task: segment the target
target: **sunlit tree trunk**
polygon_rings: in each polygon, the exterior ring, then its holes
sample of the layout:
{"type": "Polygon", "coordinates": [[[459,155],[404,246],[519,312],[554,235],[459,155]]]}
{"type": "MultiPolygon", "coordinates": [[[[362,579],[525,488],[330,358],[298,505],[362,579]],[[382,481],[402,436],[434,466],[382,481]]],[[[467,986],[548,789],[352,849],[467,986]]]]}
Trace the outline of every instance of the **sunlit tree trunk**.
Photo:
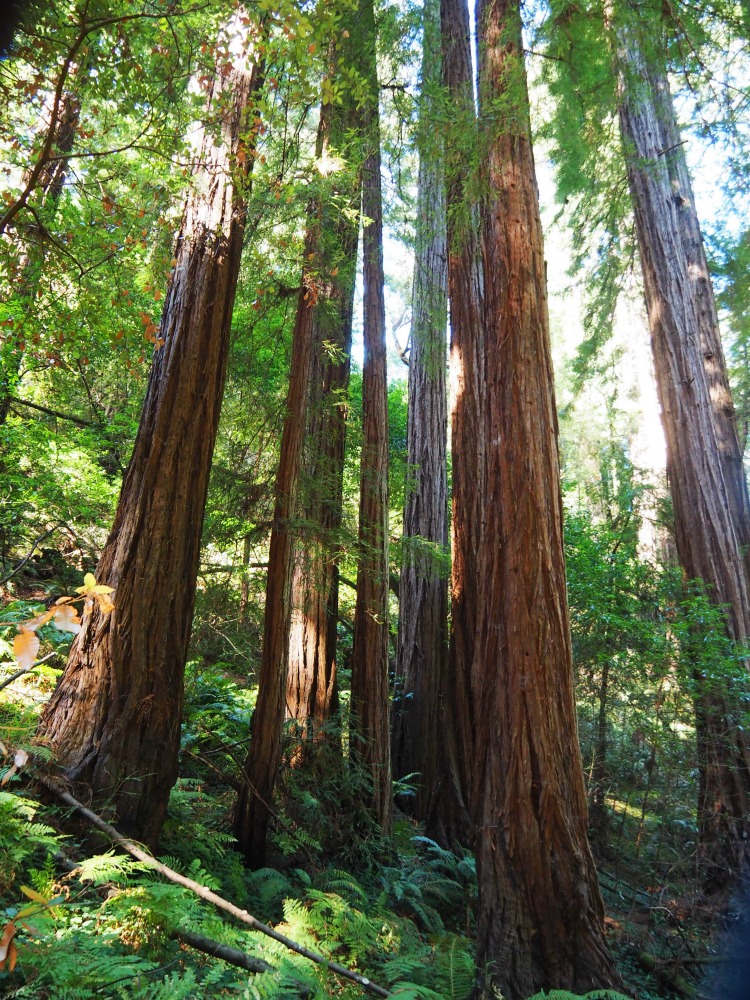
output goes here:
{"type": "MultiPolygon", "coordinates": [[[[234,817],[234,834],[250,867],[259,868],[265,864],[271,803],[279,769],[287,689],[290,631],[292,620],[291,590],[294,565],[294,522],[300,478],[313,354],[313,339],[317,297],[315,271],[312,263],[320,252],[321,200],[315,196],[310,206],[305,244],[303,275],[297,305],[285,418],[276,483],[274,517],[269,549],[263,640],[256,707],[252,718],[250,747],[244,767],[246,781],[239,795],[234,817]]],[[[327,116],[322,112],[318,132],[317,152],[321,154],[327,127],[327,116]]]]}
{"type": "Polygon", "coordinates": [[[587,804],[578,741],[566,588],[553,375],[550,352],[542,234],[531,141],[519,7],[515,0],[482,0],[477,11],[480,76],[480,116],[486,191],[482,226],[486,344],[486,462],[484,543],[478,557],[476,635],[470,681],[475,731],[471,804],[475,827],[478,874],[477,953],[481,996],[521,1000],[541,989],[560,988],[580,993],[611,985],[616,978],[604,939],[603,909],[587,837],[587,804]]]}
{"type": "Polygon", "coordinates": [[[424,8],[419,180],[408,388],[407,479],[399,608],[399,627],[396,671],[399,695],[398,712],[394,711],[394,772],[398,778],[416,772],[417,795],[413,812],[424,819],[438,788],[442,704],[446,681],[447,643],[447,577],[441,557],[447,548],[447,393],[446,389],[447,261],[443,144],[434,138],[435,89],[441,84],[439,0],[428,0],[424,8]]]}
{"type": "Polygon", "coordinates": [[[61,681],[42,717],[39,734],[52,746],[69,779],[87,786],[95,802],[107,802],[116,812],[118,825],[132,836],[153,844],[159,835],[171,787],[176,779],[185,659],[191,629],[202,522],[224,381],[233,304],[240,262],[246,211],[247,171],[251,163],[242,126],[262,83],[262,67],[240,68],[245,59],[234,57],[236,69],[219,71],[208,87],[207,117],[218,124],[218,131],[206,131],[196,157],[194,182],[185,207],[175,249],[176,265],[166,296],[160,332],[165,344],[155,353],[135,447],[124,480],[113,527],[96,572],[98,580],[115,588],[115,611],[105,617],[95,609],[87,612],[61,681]]]}
{"type": "MultiPolygon", "coordinates": [[[[44,260],[45,244],[49,237],[46,227],[54,216],[63,190],[80,115],[80,101],[74,94],[66,93],[61,98],[55,118],[48,127],[52,134],[49,158],[42,167],[37,178],[33,206],[36,218],[25,235],[29,241],[22,251],[16,269],[16,280],[9,290],[13,297],[24,302],[24,313],[31,310],[33,297],[44,260]]],[[[0,347],[0,426],[6,422],[16,385],[19,379],[24,351],[24,319],[19,316],[0,347]]],[[[24,178],[25,187],[29,178],[24,178]]],[[[54,103],[50,107],[54,114],[54,103]]]]}
{"type": "MultiPolygon", "coordinates": [[[[619,81],[619,119],[627,160],[628,177],[634,210],[658,391],[667,443],[668,473],[679,561],[687,580],[701,579],[708,588],[711,600],[725,607],[729,638],[746,641],[750,634],[750,504],[710,278],[691,185],[662,58],[647,59],[634,30],[619,27],[614,33],[619,81]]],[[[711,880],[729,877],[747,860],[750,842],[750,748],[737,703],[726,683],[696,676],[696,717],[700,771],[699,822],[702,853],[711,880]]]]}
{"type": "Polygon", "coordinates": [[[351,745],[369,774],[372,785],[370,801],[373,815],[384,832],[390,832],[392,814],[391,763],[388,670],[389,634],[388,603],[389,582],[388,561],[388,431],[382,217],[381,167],[375,20],[372,0],[360,0],[358,22],[362,73],[368,88],[367,103],[363,117],[363,138],[367,152],[363,167],[362,209],[365,220],[363,235],[363,271],[364,297],[363,433],[360,482],[359,547],[351,686],[351,745]]]}
{"type": "MultiPolygon", "coordinates": [[[[316,737],[337,709],[336,648],[338,617],[338,593],[337,536],[342,520],[343,479],[358,227],[327,196],[322,208],[320,259],[322,270],[315,289],[318,299],[313,318],[313,354],[299,508],[303,528],[295,543],[295,561],[291,593],[292,611],[286,703],[287,717],[298,721],[301,738],[316,737]]],[[[324,152],[341,153],[354,112],[352,95],[343,95],[342,106],[327,106],[330,126],[324,152]]],[[[345,198],[355,210],[359,205],[359,185],[351,170],[340,168],[330,177],[337,196],[345,198]]]]}
{"type": "Polygon", "coordinates": [[[474,724],[469,687],[476,620],[476,567],[483,532],[484,448],[484,330],[482,312],[482,275],[478,233],[477,188],[473,182],[477,165],[477,126],[474,99],[469,14],[465,0],[441,0],[442,76],[450,120],[445,149],[448,280],[450,305],[451,449],[452,454],[451,593],[452,625],[445,689],[442,695],[442,730],[437,787],[427,817],[427,833],[445,846],[454,844],[471,845],[474,835],[468,808],[473,752],[474,724]]]}

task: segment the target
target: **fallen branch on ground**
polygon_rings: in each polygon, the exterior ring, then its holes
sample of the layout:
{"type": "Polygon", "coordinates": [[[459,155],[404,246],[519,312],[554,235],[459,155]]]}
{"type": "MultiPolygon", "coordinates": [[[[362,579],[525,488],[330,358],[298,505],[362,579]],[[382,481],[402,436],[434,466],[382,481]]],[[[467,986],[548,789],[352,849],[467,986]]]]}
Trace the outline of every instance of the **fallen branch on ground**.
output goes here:
{"type": "Polygon", "coordinates": [[[86,822],[105,833],[111,840],[132,856],[171,881],[186,888],[224,912],[228,913],[247,926],[277,941],[295,953],[325,967],[335,974],[355,983],[377,996],[390,997],[390,993],[364,976],[329,960],[324,956],[301,945],[260,921],[206,887],[175,871],[157,860],[146,850],[124,836],[117,830],[46,776],[36,773],[36,780],[67,805],[76,810],[86,822]]]}

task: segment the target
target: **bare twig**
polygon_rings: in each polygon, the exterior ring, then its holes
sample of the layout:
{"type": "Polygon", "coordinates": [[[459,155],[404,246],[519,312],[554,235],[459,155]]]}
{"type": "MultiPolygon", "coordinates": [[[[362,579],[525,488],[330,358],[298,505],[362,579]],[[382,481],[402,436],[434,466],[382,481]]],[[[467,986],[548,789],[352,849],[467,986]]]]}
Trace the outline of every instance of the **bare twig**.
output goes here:
{"type": "Polygon", "coordinates": [[[60,528],[66,526],[62,523],[54,525],[55,526],[44,533],[35,540],[31,548],[25,557],[14,567],[12,571],[0,580],[0,587],[7,582],[20,571],[29,560],[40,543],[60,528]]]}

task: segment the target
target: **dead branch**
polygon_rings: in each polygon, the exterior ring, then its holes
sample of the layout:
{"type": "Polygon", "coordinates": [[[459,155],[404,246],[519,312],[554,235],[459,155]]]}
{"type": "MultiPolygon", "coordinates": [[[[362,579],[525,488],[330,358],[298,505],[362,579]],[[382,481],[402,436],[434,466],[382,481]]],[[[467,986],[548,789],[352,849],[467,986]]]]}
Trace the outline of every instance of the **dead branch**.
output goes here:
{"type": "Polygon", "coordinates": [[[125,837],[116,829],[61,788],[49,778],[37,773],[35,779],[67,805],[76,810],[85,821],[103,832],[115,843],[129,854],[169,880],[188,889],[201,898],[234,917],[247,926],[277,941],[293,952],[328,968],[334,973],[355,983],[377,996],[390,997],[390,993],[364,976],[329,960],[324,956],[301,945],[260,921],[250,914],[207,888],[168,867],[153,857],[147,850],[125,837]]]}

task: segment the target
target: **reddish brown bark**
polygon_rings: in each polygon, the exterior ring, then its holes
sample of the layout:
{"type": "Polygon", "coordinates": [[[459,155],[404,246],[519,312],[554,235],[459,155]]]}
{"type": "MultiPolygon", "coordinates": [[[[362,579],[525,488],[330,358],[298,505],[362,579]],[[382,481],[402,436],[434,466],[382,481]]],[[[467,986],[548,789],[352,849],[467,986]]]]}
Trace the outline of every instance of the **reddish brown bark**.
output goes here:
{"type": "MultiPolygon", "coordinates": [[[[248,865],[257,869],[265,864],[271,804],[280,762],[287,684],[291,613],[291,592],[294,563],[294,525],[302,459],[313,352],[313,334],[316,297],[315,274],[306,265],[297,304],[285,418],[276,483],[275,511],[269,550],[262,654],[258,683],[258,696],[251,726],[250,748],[244,767],[246,782],[240,792],[235,812],[234,832],[248,865]]],[[[311,206],[304,256],[305,261],[312,261],[319,253],[321,204],[318,198],[311,206]]],[[[317,151],[322,152],[323,138],[327,127],[325,115],[321,115],[317,151]]]]}
{"type": "Polygon", "coordinates": [[[369,774],[372,785],[370,801],[373,815],[384,832],[391,831],[392,805],[388,671],[388,589],[388,429],[382,219],[381,169],[375,22],[372,0],[360,0],[358,30],[361,40],[362,73],[369,90],[362,131],[368,154],[363,165],[362,210],[366,221],[363,233],[364,335],[363,398],[363,434],[360,481],[359,552],[352,661],[350,744],[369,774]]]}
{"type": "Polygon", "coordinates": [[[481,994],[519,1000],[541,989],[562,988],[579,993],[613,984],[616,977],[604,942],[603,909],[587,837],[587,806],[578,740],[564,562],[556,416],[549,338],[542,234],[531,144],[519,8],[515,0],[485,0],[479,4],[477,20],[480,45],[480,114],[486,187],[483,229],[486,407],[485,541],[478,560],[476,636],[470,682],[475,728],[471,805],[475,824],[479,890],[477,950],[481,994]]]}
{"type": "Polygon", "coordinates": [[[394,707],[393,759],[396,778],[415,773],[416,798],[408,807],[419,819],[428,816],[440,781],[441,712],[446,681],[447,641],[447,580],[441,557],[447,547],[447,396],[446,392],[447,262],[443,143],[434,140],[434,92],[441,79],[439,0],[428,0],[424,7],[419,183],[408,390],[407,450],[408,476],[404,520],[396,673],[399,701],[394,707]]]}
{"type": "MultiPolygon", "coordinates": [[[[627,157],[628,177],[634,211],[658,391],[667,445],[668,476],[672,500],[678,557],[687,580],[701,579],[708,588],[711,600],[725,607],[728,637],[742,641],[750,636],[750,504],[711,283],[691,185],[663,62],[647,59],[635,28],[618,28],[615,37],[619,83],[619,119],[627,157]]],[[[748,860],[750,837],[750,744],[741,724],[741,711],[727,684],[696,676],[696,718],[700,771],[698,811],[703,860],[708,864],[710,880],[729,878],[748,860]]]]}
{"type": "Polygon", "coordinates": [[[157,840],[177,770],[184,667],[191,627],[202,522],[225,373],[230,327],[244,231],[247,154],[238,160],[244,118],[261,84],[262,70],[256,64],[250,72],[238,68],[214,78],[208,97],[208,115],[220,124],[220,137],[206,133],[197,160],[193,189],[187,199],[175,251],[177,262],[166,296],[160,332],[166,343],[155,355],[133,455],[125,477],[113,528],[97,569],[97,579],[116,588],[114,612],[105,617],[95,610],[86,613],[59,685],[41,718],[40,735],[53,746],[70,779],[87,785],[94,800],[112,804],[122,829],[151,844],[157,840]]]}
{"type": "Polygon", "coordinates": [[[452,460],[451,589],[452,626],[447,674],[442,699],[442,738],[438,782],[427,817],[427,833],[441,843],[470,846],[474,838],[468,805],[473,760],[474,725],[469,687],[476,621],[476,565],[481,546],[484,517],[482,502],[484,487],[484,331],[482,313],[482,276],[478,232],[478,216],[472,172],[476,154],[477,127],[474,104],[469,16],[466,0],[441,0],[442,76],[452,120],[445,138],[448,276],[450,305],[451,441],[452,460]]]}

